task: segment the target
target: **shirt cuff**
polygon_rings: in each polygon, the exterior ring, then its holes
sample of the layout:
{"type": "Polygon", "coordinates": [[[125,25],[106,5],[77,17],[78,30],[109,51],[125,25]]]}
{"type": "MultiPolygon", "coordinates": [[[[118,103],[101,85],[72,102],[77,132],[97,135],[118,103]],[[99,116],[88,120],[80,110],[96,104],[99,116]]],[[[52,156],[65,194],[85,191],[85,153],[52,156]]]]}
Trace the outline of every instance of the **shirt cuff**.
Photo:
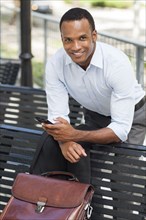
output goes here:
{"type": "Polygon", "coordinates": [[[69,124],[70,122],[70,120],[68,116],[60,115],[52,115],[48,114],[48,120],[52,122],[54,124],[56,121],[53,119],[57,119],[55,118],[60,117],[68,121],[69,124]]]}
{"type": "Polygon", "coordinates": [[[124,125],[123,127],[120,123],[120,125],[114,122],[113,122],[111,123],[107,126],[107,127],[113,130],[114,133],[118,136],[120,140],[124,142],[125,140],[126,142],[128,134],[130,130],[131,129],[124,128],[124,125]]]}

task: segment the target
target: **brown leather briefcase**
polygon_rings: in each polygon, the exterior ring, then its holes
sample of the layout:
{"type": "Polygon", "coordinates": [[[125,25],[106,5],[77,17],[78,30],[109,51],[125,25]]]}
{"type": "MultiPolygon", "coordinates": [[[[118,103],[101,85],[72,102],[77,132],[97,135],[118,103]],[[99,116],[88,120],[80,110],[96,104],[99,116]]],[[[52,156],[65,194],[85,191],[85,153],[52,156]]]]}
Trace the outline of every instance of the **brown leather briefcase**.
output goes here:
{"type": "Polygon", "coordinates": [[[13,185],[12,190],[12,196],[9,201],[4,210],[0,218],[2,220],[14,219],[17,220],[83,220],[90,219],[92,211],[92,207],[90,205],[94,190],[92,186],[93,185],[77,182],[72,174],[64,172],[52,172],[47,174],[47,176],[41,176],[29,174],[22,173],[18,174],[13,185]],[[63,176],[67,176],[70,178],[67,180],[59,179],[54,176],[58,175],[63,176]]]}

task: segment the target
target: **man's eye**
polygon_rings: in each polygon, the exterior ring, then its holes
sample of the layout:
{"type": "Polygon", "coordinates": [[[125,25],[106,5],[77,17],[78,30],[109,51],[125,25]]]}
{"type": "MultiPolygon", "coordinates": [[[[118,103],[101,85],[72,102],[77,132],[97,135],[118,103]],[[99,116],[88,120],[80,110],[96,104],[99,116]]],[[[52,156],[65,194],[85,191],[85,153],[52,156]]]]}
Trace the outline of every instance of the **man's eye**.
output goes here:
{"type": "Polygon", "coordinates": [[[83,36],[79,39],[82,41],[83,41],[87,38],[84,36],[83,36]]]}
{"type": "Polygon", "coordinates": [[[66,43],[70,43],[71,41],[71,39],[66,39],[64,40],[66,43]]]}

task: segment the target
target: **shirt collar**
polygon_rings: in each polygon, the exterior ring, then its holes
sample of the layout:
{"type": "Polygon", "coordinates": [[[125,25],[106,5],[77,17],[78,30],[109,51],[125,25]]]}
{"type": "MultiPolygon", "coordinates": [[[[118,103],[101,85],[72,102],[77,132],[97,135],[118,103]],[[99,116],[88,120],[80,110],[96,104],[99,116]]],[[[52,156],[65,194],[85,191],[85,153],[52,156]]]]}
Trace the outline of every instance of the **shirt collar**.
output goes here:
{"type": "Polygon", "coordinates": [[[73,61],[72,60],[66,52],[65,50],[64,50],[66,54],[66,59],[65,64],[67,65],[71,63],[73,63],[73,61]]]}
{"type": "MultiPolygon", "coordinates": [[[[93,65],[102,69],[103,67],[103,57],[101,49],[99,42],[96,42],[96,46],[95,51],[91,60],[90,65],[93,65]]],[[[70,58],[66,52],[65,51],[66,55],[66,60],[65,64],[67,65],[71,63],[74,63],[71,58],[70,58]]]]}
{"type": "Polygon", "coordinates": [[[101,49],[99,42],[97,42],[96,45],[95,51],[91,60],[91,63],[90,64],[100,68],[102,69],[103,67],[103,57],[101,49]]]}

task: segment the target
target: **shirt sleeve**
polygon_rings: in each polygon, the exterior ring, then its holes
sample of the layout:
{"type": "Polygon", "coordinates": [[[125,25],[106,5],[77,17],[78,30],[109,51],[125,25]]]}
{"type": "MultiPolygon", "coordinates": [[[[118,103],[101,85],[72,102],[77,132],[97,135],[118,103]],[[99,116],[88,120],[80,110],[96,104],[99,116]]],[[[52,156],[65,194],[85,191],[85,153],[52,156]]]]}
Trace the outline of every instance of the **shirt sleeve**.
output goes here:
{"type": "Polygon", "coordinates": [[[48,120],[49,120],[54,123],[54,119],[58,117],[61,117],[65,119],[69,122],[70,122],[68,115],[69,114],[68,93],[64,84],[60,79],[59,76],[59,72],[57,72],[62,70],[60,69],[59,71],[59,69],[51,59],[47,62],[46,66],[45,75],[45,88],[47,97],[48,113],[48,120]]]}
{"type": "Polygon", "coordinates": [[[134,90],[135,80],[133,74],[133,70],[128,58],[125,58],[124,63],[122,60],[120,64],[114,64],[112,68],[111,69],[111,74],[109,77],[109,84],[112,89],[111,99],[110,103],[111,115],[111,122],[108,127],[112,129],[117,136],[122,140],[120,141],[126,141],[127,137],[132,125],[134,114],[135,101],[134,90]]]}

